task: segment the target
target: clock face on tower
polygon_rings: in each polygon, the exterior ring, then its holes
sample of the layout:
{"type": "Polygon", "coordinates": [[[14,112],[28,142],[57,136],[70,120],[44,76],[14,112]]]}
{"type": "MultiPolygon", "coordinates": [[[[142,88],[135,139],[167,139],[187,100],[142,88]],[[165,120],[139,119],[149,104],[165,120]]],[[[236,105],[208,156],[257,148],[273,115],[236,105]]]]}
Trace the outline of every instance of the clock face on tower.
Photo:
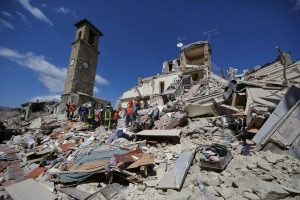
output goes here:
{"type": "Polygon", "coordinates": [[[70,62],[71,67],[74,63],[74,59],[73,58],[70,62]]]}
{"type": "Polygon", "coordinates": [[[83,61],[83,66],[82,64],[83,68],[87,69],[89,67],[88,63],[84,62],[83,61]]]}

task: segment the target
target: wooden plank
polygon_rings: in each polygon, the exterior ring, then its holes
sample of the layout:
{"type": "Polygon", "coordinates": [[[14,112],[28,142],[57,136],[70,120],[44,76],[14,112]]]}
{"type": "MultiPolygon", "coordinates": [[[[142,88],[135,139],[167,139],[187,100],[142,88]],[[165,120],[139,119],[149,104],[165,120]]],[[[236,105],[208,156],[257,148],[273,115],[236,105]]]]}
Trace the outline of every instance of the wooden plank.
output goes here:
{"type": "Polygon", "coordinates": [[[140,136],[155,137],[180,137],[181,130],[175,129],[172,129],[168,130],[144,130],[140,132],[136,133],[136,136],[140,136]]]}
{"type": "Polygon", "coordinates": [[[137,168],[138,167],[152,164],[154,163],[154,159],[152,155],[150,154],[143,154],[143,156],[139,159],[128,166],[127,169],[137,168]]]}

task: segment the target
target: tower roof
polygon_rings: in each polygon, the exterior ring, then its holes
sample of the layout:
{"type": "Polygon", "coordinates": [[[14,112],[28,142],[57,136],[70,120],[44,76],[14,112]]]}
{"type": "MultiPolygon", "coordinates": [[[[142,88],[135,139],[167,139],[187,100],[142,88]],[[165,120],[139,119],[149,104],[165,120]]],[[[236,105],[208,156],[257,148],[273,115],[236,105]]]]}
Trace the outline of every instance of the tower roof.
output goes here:
{"type": "Polygon", "coordinates": [[[74,24],[77,28],[78,28],[84,24],[88,24],[90,26],[95,30],[96,30],[99,35],[99,36],[103,36],[103,33],[98,29],[89,21],[87,19],[83,19],[74,24]]]}

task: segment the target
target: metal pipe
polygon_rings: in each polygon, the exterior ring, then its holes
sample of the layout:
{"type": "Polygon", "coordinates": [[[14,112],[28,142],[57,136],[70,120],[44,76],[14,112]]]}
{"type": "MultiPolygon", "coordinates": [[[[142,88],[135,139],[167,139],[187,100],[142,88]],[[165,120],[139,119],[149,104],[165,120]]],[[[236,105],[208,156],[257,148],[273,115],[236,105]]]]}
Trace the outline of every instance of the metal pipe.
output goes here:
{"type": "Polygon", "coordinates": [[[278,46],[276,46],[276,48],[278,51],[280,55],[279,54],[281,62],[283,63],[283,68],[284,66],[283,71],[283,80],[284,78],[283,82],[283,86],[284,85],[286,86],[288,82],[287,81],[286,74],[287,62],[282,52],[278,46]]]}

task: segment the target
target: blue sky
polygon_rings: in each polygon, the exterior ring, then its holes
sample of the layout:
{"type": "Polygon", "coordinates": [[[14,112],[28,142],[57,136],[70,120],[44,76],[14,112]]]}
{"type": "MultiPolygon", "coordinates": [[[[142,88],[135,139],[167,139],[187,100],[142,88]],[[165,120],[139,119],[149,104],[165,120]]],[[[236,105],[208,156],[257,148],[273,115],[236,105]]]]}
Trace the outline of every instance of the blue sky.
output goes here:
{"type": "MultiPolygon", "coordinates": [[[[114,102],[125,91],[136,84],[139,76],[146,77],[160,73],[163,61],[177,57],[179,52],[176,46],[178,36],[185,36],[184,44],[208,38],[202,33],[216,27],[219,33],[211,37],[212,55],[212,62],[226,70],[231,65],[240,70],[273,61],[278,54],[275,48],[276,44],[283,50],[292,52],[292,60],[300,60],[300,0],[213,0],[147,0],[143,1],[133,0],[106,1],[102,0],[78,0],[74,1],[60,0],[0,0],[0,106],[17,106],[37,97],[58,97],[63,91],[65,74],[71,50],[71,44],[74,40],[76,28],[72,25],[83,18],[87,18],[104,33],[99,44],[99,55],[96,81],[94,95],[114,102]]],[[[219,71],[216,67],[213,71],[219,71]]]]}

